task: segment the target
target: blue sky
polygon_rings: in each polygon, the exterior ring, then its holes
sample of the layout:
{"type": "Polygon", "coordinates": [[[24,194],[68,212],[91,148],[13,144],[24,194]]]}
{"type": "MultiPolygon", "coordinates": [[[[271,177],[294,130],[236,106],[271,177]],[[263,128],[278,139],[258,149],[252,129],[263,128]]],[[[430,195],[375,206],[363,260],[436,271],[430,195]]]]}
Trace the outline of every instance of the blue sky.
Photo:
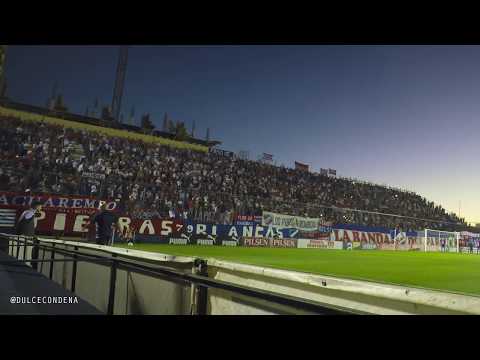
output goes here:
{"type": "MultiPolygon", "coordinates": [[[[336,168],[338,174],[409,189],[441,204],[448,210],[458,212],[461,201],[461,215],[471,222],[480,222],[478,180],[480,172],[475,163],[480,151],[476,143],[480,125],[480,46],[295,46],[132,46],[130,50],[122,109],[126,116],[134,105],[137,119],[147,111],[161,128],[164,112],[175,120],[185,121],[188,127],[195,121],[197,136],[204,137],[207,126],[211,129],[211,137],[223,141],[222,147],[231,151],[247,150],[254,159],[263,152],[272,153],[277,163],[292,166],[295,160],[309,164],[315,172],[322,168],[336,168]]],[[[11,46],[7,55],[6,73],[8,81],[8,95],[15,100],[44,106],[56,80],[68,107],[81,115],[97,96],[102,104],[111,104],[118,52],[117,46],[11,46]]]]}

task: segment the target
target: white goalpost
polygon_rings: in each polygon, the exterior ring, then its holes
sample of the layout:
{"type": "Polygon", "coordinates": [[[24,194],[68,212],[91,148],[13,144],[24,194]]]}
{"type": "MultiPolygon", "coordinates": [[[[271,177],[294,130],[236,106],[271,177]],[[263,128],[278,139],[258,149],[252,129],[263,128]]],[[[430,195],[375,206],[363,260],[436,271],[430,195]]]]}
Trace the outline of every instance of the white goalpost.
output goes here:
{"type": "Polygon", "coordinates": [[[459,232],[452,232],[444,231],[429,229],[424,229],[423,239],[424,251],[436,251],[455,252],[459,252],[460,234],[459,232]],[[441,245],[444,244],[444,246],[441,245]]]}

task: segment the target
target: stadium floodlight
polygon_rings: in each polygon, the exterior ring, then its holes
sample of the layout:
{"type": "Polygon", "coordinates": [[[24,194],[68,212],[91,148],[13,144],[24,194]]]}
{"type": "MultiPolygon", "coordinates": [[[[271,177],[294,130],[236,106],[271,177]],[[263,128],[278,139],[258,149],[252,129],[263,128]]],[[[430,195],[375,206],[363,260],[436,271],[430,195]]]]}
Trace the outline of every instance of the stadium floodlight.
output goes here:
{"type": "Polygon", "coordinates": [[[424,251],[442,251],[444,248],[446,252],[459,252],[460,234],[459,232],[452,232],[444,231],[429,229],[425,229],[424,232],[423,237],[424,251]],[[445,245],[442,249],[442,240],[445,245]]]}

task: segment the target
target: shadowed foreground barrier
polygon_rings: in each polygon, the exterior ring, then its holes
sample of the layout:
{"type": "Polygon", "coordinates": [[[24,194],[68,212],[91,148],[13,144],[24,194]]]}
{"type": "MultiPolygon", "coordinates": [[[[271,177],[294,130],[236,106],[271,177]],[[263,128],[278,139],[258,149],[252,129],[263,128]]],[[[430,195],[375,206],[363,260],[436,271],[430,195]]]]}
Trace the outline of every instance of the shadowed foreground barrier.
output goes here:
{"type": "MultiPolygon", "coordinates": [[[[53,240],[39,238],[39,259],[66,260],[52,263],[42,263],[38,265],[39,271],[86,300],[102,312],[110,314],[410,314],[480,314],[480,297],[462,295],[431,290],[361,281],[247,265],[210,259],[198,259],[190,257],[177,256],[77,242],[53,240]]],[[[30,259],[33,242],[16,241],[17,237],[0,236],[0,240],[8,241],[10,254],[20,259],[30,259]]]]}
{"type": "Polygon", "coordinates": [[[8,242],[8,250],[10,255],[30,266],[36,266],[39,272],[87,301],[100,311],[107,314],[157,314],[161,315],[190,314],[204,315],[209,314],[312,314],[333,315],[362,313],[355,310],[311,300],[212,278],[210,277],[207,262],[201,259],[173,256],[85,243],[38,238],[36,242],[31,238],[1,234],[0,241],[8,242]],[[229,297],[231,305],[227,308],[218,305],[217,299],[229,297]],[[38,248],[38,258],[32,259],[33,247],[38,248]]]}
{"type": "Polygon", "coordinates": [[[81,298],[52,281],[43,275],[37,272],[30,267],[1,251],[0,252],[0,314],[37,315],[99,315],[101,312],[81,298]]]}

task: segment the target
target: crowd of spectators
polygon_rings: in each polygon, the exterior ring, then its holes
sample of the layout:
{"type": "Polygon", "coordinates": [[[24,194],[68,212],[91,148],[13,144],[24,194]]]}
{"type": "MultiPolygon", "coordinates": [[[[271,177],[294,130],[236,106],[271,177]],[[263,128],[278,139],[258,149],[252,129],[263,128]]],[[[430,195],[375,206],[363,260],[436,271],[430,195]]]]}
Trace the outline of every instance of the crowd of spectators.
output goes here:
{"type": "Polygon", "coordinates": [[[71,129],[38,122],[27,122],[14,118],[0,118],[0,190],[23,191],[28,188],[33,192],[56,193],[67,195],[86,195],[101,198],[118,199],[122,207],[133,216],[144,217],[179,217],[203,222],[232,223],[236,215],[261,215],[263,210],[287,214],[322,218],[326,221],[411,230],[430,228],[451,230],[466,226],[464,220],[416,194],[380,186],[247,160],[217,154],[181,149],[124,138],[109,137],[103,134],[71,129]]]}

